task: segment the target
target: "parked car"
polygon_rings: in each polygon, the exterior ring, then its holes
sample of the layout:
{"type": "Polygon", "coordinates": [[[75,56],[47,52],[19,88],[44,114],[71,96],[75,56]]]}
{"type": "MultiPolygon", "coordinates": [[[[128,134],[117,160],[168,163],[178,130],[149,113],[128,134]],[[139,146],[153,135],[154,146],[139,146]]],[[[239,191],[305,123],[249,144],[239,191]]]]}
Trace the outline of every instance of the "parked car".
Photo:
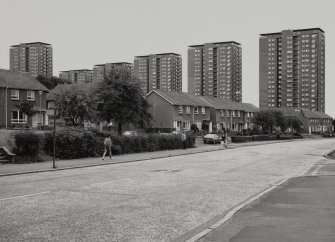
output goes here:
{"type": "Polygon", "coordinates": [[[204,136],[203,139],[203,140],[205,144],[210,143],[217,144],[215,143],[220,143],[221,139],[217,134],[208,134],[204,136]]]}
{"type": "Polygon", "coordinates": [[[329,131],[327,131],[323,133],[323,137],[334,137],[335,136],[333,132],[329,131]]]}
{"type": "Polygon", "coordinates": [[[136,131],[125,131],[124,133],[123,131],[123,136],[138,136],[138,132],[136,131]]]}

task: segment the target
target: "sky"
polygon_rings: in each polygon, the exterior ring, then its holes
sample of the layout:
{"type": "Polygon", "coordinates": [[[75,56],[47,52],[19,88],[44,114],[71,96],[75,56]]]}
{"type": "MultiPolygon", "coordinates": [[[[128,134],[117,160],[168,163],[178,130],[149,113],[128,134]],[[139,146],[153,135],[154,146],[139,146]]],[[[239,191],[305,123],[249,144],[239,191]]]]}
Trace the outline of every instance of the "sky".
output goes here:
{"type": "Polygon", "coordinates": [[[243,102],[249,102],[258,106],[259,94],[259,34],[277,32],[288,29],[321,28],[325,31],[326,43],[326,113],[335,118],[335,68],[331,66],[335,61],[335,1],[327,0],[221,0],[91,0],[0,0],[0,68],[9,68],[9,49],[11,45],[30,42],[45,42],[53,45],[53,75],[58,77],[59,71],[84,68],[92,69],[93,65],[114,62],[133,62],[135,56],[171,52],[181,54],[183,59],[183,91],[187,92],[187,50],[189,45],[203,44],[211,42],[235,41],[242,44],[242,84],[243,102]]]}

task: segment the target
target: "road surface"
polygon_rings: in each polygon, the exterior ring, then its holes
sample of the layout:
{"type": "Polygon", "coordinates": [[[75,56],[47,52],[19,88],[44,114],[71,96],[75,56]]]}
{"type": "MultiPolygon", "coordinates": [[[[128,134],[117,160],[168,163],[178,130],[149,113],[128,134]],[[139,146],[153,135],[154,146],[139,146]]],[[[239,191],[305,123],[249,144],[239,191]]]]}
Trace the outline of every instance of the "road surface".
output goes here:
{"type": "Polygon", "coordinates": [[[70,170],[4,177],[0,177],[0,241],[171,241],[178,240],[198,226],[226,212],[237,205],[281,180],[301,175],[316,163],[323,159],[325,153],[334,149],[335,139],[320,139],[263,145],[166,158],[130,163],[70,170]]]}

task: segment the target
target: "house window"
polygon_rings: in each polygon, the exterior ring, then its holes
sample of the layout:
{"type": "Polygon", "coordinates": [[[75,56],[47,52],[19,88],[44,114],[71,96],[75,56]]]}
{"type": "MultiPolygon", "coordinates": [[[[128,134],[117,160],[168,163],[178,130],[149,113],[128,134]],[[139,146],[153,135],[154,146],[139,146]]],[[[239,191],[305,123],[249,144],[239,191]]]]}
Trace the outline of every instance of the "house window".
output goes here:
{"type": "Polygon", "coordinates": [[[29,91],[28,89],[27,94],[27,100],[30,101],[34,101],[35,99],[35,94],[34,96],[35,92],[33,91],[29,91]]]}
{"type": "Polygon", "coordinates": [[[226,117],[229,117],[229,110],[226,110],[226,117]]]}
{"type": "Polygon", "coordinates": [[[247,117],[249,118],[250,117],[250,113],[248,111],[247,113],[247,117]]]}
{"type": "Polygon", "coordinates": [[[198,107],[194,107],[194,113],[197,114],[198,114],[198,107]]]}
{"type": "Polygon", "coordinates": [[[235,117],[235,110],[232,110],[232,117],[235,117]]]}
{"type": "Polygon", "coordinates": [[[18,111],[12,111],[11,122],[12,123],[27,123],[27,115],[22,112],[18,111]]]}
{"type": "Polygon", "coordinates": [[[224,110],[220,110],[220,116],[223,117],[224,117],[224,110]]]}
{"type": "Polygon", "coordinates": [[[180,104],[178,112],[181,113],[183,113],[183,106],[181,105],[180,104]]]}
{"type": "Polygon", "coordinates": [[[183,130],[190,130],[190,122],[188,121],[184,122],[183,123],[183,130]]]}
{"type": "Polygon", "coordinates": [[[190,114],[190,106],[186,106],[186,114],[190,114]]]}
{"type": "Polygon", "coordinates": [[[240,111],[237,111],[237,116],[240,117],[240,111]]]}
{"type": "Polygon", "coordinates": [[[19,90],[11,90],[11,99],[14,100],[19,100],[19,90]]]}
{"type": "Polygon", "coordinates": [[[200,108],[202,109],[202,114],[205,114],[205,107],[200,108]]]}

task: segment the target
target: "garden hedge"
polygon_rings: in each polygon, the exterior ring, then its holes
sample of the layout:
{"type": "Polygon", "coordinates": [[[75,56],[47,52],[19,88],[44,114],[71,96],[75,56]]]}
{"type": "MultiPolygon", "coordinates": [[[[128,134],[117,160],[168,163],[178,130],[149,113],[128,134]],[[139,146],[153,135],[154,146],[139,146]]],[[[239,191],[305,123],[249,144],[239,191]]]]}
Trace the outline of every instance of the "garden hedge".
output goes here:
{"type": "MultiPolygon", "coordinates": [[[[65,128],[56,132],[56,157],[64,159],[70,159],[88,157],[98,157],[102,155],[104,148],[103,143],[104,139],[107,135],[111,135],[111,133],[107,131],[100,131],[93,129],[86,130],[75,128],[65,128]]],[[[151,151],[178,149],[182,148],[181,135],[157,135],[135,136],[123,136],[121,137],[112,135],[111,138],[113,143],[112,148],[113,154],[118,154],[137,153],[151,151]]],[[[46,153],[52,155],[53,149],[53,134],[49,132],[45,134],[44,149],[46,153]]],[[[195,142],[195,138],[191,136],[187,136],[186,145],[189,148],[194,146],[195,142]]]]}

